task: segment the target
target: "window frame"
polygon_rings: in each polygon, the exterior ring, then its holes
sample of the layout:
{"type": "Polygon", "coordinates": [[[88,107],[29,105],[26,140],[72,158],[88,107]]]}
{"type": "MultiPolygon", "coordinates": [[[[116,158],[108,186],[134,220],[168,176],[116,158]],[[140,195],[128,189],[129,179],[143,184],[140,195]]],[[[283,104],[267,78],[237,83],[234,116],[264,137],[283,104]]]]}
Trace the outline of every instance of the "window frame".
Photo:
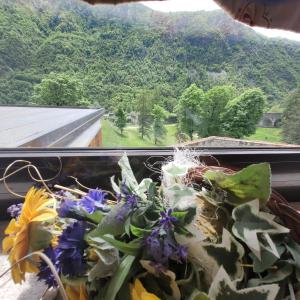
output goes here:
{"type": "MultiPolygon", "coordinates": [[[[174,154],[174,148],[168,148],[136,148],[102,149],[73,148],[65,149],[58,148],[40,149],[0,149],[0,164],[1,176],[8,165],[16,160],[22,159],[30,161],[37,166],[45,177],[51,177],[57,172],[58,166],[58,156],[61,160],[62,164],[62,171],[60,175],[54,182],[67,185],[75,182],[67,176],[72,175],[76,177],[83,183],[93,188],[97,186],[110,189],[110,177],[115,174],[117,178],[121,175],[117,163],[125,151],[128,156],[138,180],[145,176],[149,176],[156,180],[159,180],[159,174],[149,170],[145,164],[147,162],[150,164],[163,161],[174,154]]],[[[289,201],[294,202],[299,201],[300,187],[300,148],[197,148],[191,148],[194,154],[201,157],[204,162],[208,164],[216,164],[217,160],[221,165],[236,167],[242,167],[253,163],[266,162],[270,163],[273,175],[272,186],[284,195],[289,201]]],[[[9,205],[23,201],[22,199],[9,194],[5,189],[2,182],[0,185],[0,219],[4,219],[8,217],[6,210],[9,205]]],[[[12,189],[21,194],[25,194],[29,186],[33,184],[26,172],[14,176],[7,181],[12,189]]]]}

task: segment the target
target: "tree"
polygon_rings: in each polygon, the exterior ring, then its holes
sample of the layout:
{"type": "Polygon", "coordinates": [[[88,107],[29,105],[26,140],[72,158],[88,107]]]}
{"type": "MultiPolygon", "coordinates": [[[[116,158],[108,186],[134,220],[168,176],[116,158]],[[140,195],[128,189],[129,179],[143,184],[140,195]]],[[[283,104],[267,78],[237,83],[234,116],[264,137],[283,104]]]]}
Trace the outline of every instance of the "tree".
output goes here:
{"type": "Polygon", "coordinates": [[[91,105],[89,101],[83,97],[83,86],[80,80],[71,76],[67,74],[59,74],[51,72],[42,80],[40,84],[35,85],[32,100],[36,104],[56,106],[86,106],[91,105]]]}
{"type": "Polygon", "coordinates": [[[287,104],[285,109],[283,113],[282,124],[282,129],[283,137],[286,142],[291,143],[300,144],[300,129],[299,131],[300,125],[300,85],[295,91],[290,94],[287,100],[287,104]]]}
{"type": "Polygon", "coordinates": [[[179,123],[179,128],[181,132],[185,133],[189,136],[192,141],[193,138],[193,134],[197,132],[202,134],[206,131],[206,127],[205,121],[203,117],[205,108],[205,95],[202,89],[198,88],[194,83],[190,87],[185,90],[181,96],[177,107],[177,111],[179,123]]]}
{"type": "Polygon", "coordinates": [[[152,111],[153,121],[153,133],[155,146],[159,141],[160,143],[161,139],[165,137],[166,133],[166,129],[164,125],[165,120],[167,116],[167,112],[160,106],[156,104],[155,104],[152,111]]]}
{"type": "Polygon", "coordinates": [[[225,108],[225,112],[222,116],[222,121],[225,135],[237,138],[241,138],[244,136],[248,136],[256,132],[256,126],[262,117],[265,104],[265,97],[263,93],[260,89],[249,89],[242,94],[238,97],[228,102],[225,108]]]}
{"type": "Polygon", "coordinates": [[[142,91],[137,95],[136,100],[136,109],[138,114],[139,134],[140,132],[142,138],[144,138],[144,136],[148,136],[149,137],[151,129],[152,119],[152,105],[153,107],[152,101],[151,92],[147,91],[142,91]]]}
{"type": "Polygon", "coordinates": [[[115,115],[116,119],[115,120],[115,124],[120,131],[122,135],[123,133],[123,131],[126,125],[127,119],[126,113],[125,112],[121,106],[119,106],[117,110],[115,115]]]}
{"type": "Polygon", "coordinates": [[[207,136],[218,136],[222,135],[223,128],[223,124],[222,115],[225,111],[225,108],[228,102],[233,99],[235,95],[235,91],[234,87],[230,86],[215,86],[206,93],[206,102],[205,104],[207,108],[206,113],[207,111],[206,117],[205,115],[207,126],[207,136]]]}

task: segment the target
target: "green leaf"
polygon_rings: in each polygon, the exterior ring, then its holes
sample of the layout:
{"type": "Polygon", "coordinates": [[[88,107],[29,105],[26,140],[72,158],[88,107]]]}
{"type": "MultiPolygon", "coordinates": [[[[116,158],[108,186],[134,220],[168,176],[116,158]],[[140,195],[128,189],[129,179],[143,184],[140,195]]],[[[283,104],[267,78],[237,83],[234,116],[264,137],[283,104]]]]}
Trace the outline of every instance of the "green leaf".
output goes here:
{"type": "Polygon", "coordinates": [[[118,235],[123,234],[125,230],[124,226],[124,222],[117,219],[117,217],[122,209],[122,203],[118,203],[118,204],[114,206],[111,210],[102,220],[98,226],[95,234],[99,236],[102,235],[107,234],[111,234],[115,236],[118,235]]]}
{"type": "Polygon", "coordinates": [[[227,192],[227,202],[233,205],[239,205],[255,199],[259,199],[262,204],[266,203],[270,196],[271,188],[270,184],[271,180],[271,176],[270,165],[267,163],[260,163],[251,165],[234,174],[230,175],[219,171],[209,171],[204,174],[204,178],[211,183],[214,187],[219,188],[227,192]]]}
{"type": "Polygon", "coordinates": [[[88,220],[96,224],[99,224],[105,216],[101,211],[98,210],[94,212],[95,213],[90,214],[85,211],[84,212],[84,217],[88,220]]]}
{"type": "MultiPolygon", "coordinates": [[[[141,242],[138,240],[134,240],[128,243],[122,242],[115,239],[114,238],[107,235],[102,235],[101,238],[122,252],[129,255],[136,256],[138,253],[141,247],[141,242]]],[[[96,236],[95,238],[91,238],[91,240],[99,239],[96,236]]]]}
{"type": "Polygon", "coordinates": [[[200,290],[195,290],[191,295],[189,299],[190,300],[211,300],[207,294],[203,292],[198,291],[200,290]]]}
{"type": "MultiPolygon", "coordinates": [[[[274,264],[278,259],[274,254],[261,245],[261,260],[260,260],[252,253],[249,254],[253,261],[253,271],[257,273],[260,273],[265,271],[273,266],[274,264]]],[[[284,247],[281,247],[282,251],[280,253],[282,254],[284,251],[284,247]]]]}
{"type": "Polygon", "coordinates": [[[139,228],[131,224],[130,226],[130,230],[133,235],[137,237],[141,238],[150,233],[151,233],[151,229],[145,229],[139,228]]]}
{"type": "Polygon", "coordinates": [[[232,233],[238,238],[245,242],[250,249],[258,259],[261,259],[261,249],[260,244],[258,238],[258,234],[266,233],[271,234],[288,233],[290,230],[273,221],[275,216],[268,213],[262,212],[259,211],[259,200],[254,200],[252,201],[241,205],[235,208],[232,213],[232,216],[235,221],[232,228],[232,233]]]}
{"type": "Polygon", "coordinates": [[[266,276],[261,278],[259,278],[251,279],[248,283],[249,286],[255,286],[268,283],[276,283],[290,277],[293,271],[293,262],[289,261],[279,261],[274,267],[274,269],[269,270],[266,276]]]}
{"type": "Polygon", "coordinates": [[[179,223],[185,226],[186,225],[190,224],[194,219],[196,215],[197,209],[197,207],[195,206],[191,206],[186,209],[181,211],[177,210],[176,210],[172,212],[172,216],[176,217],[178,219],[179,223]]]}
{"type": "Polygon", "coordinates": [[[119,161],[118,164],[119,165],[121,169],[122,179],[125,180],[125,184],[129,187],[130,190],[134,191],[138,189],[138,183],[134,175],[132,170],[126,153],[124,153],[124,154],[119,161]]]}
{"type": "Polygon", "coordinates": [[[119,253],[117,249],[104,240],[100,238],[94,238],[92,239],[88,239],[88,244],[92,247],[91,251],[95,251],[98,257],[98,261],[91,269],[88,274],[89,281],[93,281],[94,279],[105,278],[113,275],[117,268],[119,263],[119,253]]]}
{"type": "Polygon", "coordinates": [[[106,293],[104,297],[104,300],[115,300],[115,298],[117,294],[122,286],[128,274],[135,259],[135,257],[130,255],[126,255],[122,260],[118,268],[111,279],[108,286],[106,293]]]}
{"type": "Polygon", "coordinates": [[[37,251],[48,247],[49,246],[52,239],[52,235],[49,229],[48,229],[40,222],[31,222],[29,225],[29,235],[28,233],[29,241],[29,245],[30,251],[37,251]]]}
{"type": "Polygon", "coordinates": [[[244,272],[243,268],[241,265],[244,254],[244,249],[242,245],[230,234],[231,233],[224,228],[223,227],[222,243],[218,244],[212,243],[203,243],[203,247],[209,257],[211,257],[214,263],[210,271],[214,274],[216,274],[222,265],[223,267],[232,280],[242,280],[244,272]]]}
{"type": "Polygon", "coordinates": [[[235,284],[231,281],[229,276],[226,272],[223,267],[221,267],[215,277],[210,287],[208,295],[210,299],[219,300],[254,300],[252,299],[259,300],[274,300],[279,290],[279,286],[275,284],[259,286],[253,288],[249,288],[237,290],[235,284]]]}

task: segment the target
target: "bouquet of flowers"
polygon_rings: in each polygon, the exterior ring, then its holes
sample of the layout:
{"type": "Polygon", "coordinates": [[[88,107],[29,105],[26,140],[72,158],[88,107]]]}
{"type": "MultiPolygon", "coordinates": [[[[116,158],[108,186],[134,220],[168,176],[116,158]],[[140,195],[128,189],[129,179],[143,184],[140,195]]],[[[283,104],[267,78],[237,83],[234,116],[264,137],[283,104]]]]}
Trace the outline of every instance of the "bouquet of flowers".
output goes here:
{"type": "Polygon", "coordinates": [[[237,172],[223,168],[208,167],[178,151],[173,160],[162,166],[160,184],[146,177],[139,183],[136,179],[125,154],[119,161],[122,177],[117,184],[115,177],[111,178],[112,192],[100,188],[92,189],[60,187],[60,191],[32,188],[28,191],[23,205],[13,205],[9,210],[13,218],[5,231],[6,236],[3,241],[3,250],[8,253],[14,282],[22,283],[26,273],[36,273],[38,278],[51,288],[59,288],[64,299],[129,300],[172,299],[176,300],[251,299],[261,300],[292,299],[299,297],[300,263],[300,245],[291,237],[289,229],[271,212],[267,205],[271,193],[270,180],[271,174],[269,164],[263,163],[249,166],[237,172]]]}

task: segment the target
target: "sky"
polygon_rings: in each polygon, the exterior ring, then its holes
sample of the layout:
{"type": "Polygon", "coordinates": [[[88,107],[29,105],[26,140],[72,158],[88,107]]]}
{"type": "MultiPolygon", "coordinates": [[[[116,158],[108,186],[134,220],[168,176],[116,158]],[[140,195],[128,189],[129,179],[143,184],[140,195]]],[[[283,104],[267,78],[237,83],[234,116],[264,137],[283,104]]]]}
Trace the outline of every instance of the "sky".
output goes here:
{"type": "MultiPolygon", "coordinates": [[[[167,1],[154,1],[142,2],[147,6],[155,10],[166,12],[185,11],[195,11],[204,10],[209,11],[221,8],[212,0],[169,0],[167,1]]],[[[300,41],[300,34],[283,30],[269,29],[254,27],[253,29],[262,34],[268,37],[275,37],[288,38],[288,39],[300,41]]]]}

